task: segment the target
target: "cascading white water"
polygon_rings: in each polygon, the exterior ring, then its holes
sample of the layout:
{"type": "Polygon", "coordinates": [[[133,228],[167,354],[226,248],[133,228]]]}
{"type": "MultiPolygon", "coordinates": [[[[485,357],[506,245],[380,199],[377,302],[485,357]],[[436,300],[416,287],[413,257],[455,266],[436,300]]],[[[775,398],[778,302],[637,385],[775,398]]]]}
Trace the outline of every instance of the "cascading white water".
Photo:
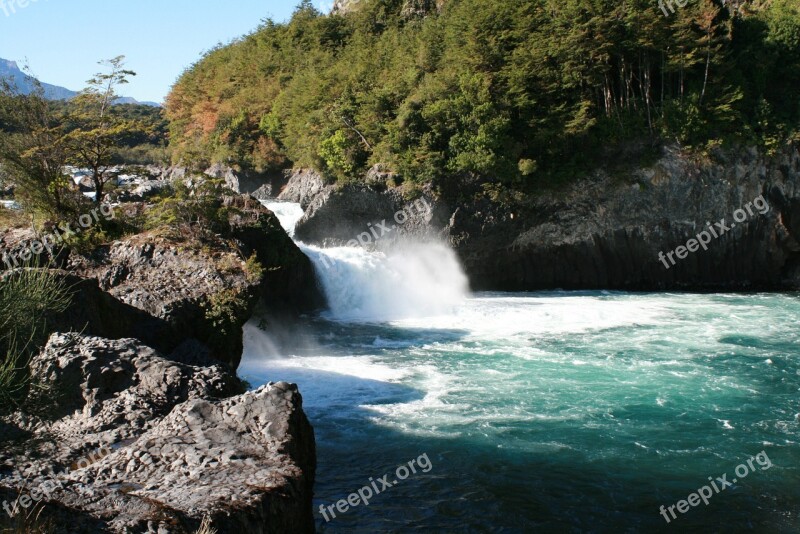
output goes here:
{"type": "Polygon", "coordinates": [[[304,214],[304,211],[299,203],[283,202],[263,202],[264,205],[274,213],[279,220],[282,227],[286,230],[290,237],[294,237],[295,227],[304,214]]]}
{"type": "MultiPolygon", "coordinates": [[[[451,312],[468,294],[468,280],[452,250],[440,243],[399,243],[387,251],[373,251],[358,247],[319,248],[298,242],[298,246],[312,261],[329,303],[329,318],[344,321],[385,321],[415,317],[435,316],[451,312]]],[[[265,205],[276,214],[289,235],[294,236],[294,227],[304,213],[298,203],[270,202],[265,205]]]]}

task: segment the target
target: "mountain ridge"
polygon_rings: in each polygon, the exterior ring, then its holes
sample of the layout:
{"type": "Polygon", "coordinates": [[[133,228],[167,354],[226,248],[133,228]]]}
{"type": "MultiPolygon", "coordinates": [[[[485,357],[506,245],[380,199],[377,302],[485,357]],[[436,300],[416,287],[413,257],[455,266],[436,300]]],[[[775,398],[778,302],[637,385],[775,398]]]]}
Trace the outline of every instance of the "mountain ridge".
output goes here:
{"type": "MultiPolygon", "coordinates": [[[[43,82],[24,72],[15,61],[0,58],[0,79],[6,79],[22,94],[29,94],[33,92],[38,81],[44,92],[44,97],[49,100],[69,100],[78,95],[78,92],[67,88],[43,82]]],[[[141,102],[131,97],[119,97],[114,104],[134,104],[145,105],[155,107],[161,107],[161,104],[154,102],[141,102]]]]}

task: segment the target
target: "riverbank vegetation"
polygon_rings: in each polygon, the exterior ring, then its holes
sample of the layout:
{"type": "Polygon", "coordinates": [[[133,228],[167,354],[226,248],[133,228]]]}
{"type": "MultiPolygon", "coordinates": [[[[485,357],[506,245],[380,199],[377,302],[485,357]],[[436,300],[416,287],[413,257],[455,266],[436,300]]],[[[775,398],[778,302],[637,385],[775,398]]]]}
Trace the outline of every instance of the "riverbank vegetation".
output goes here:
{"type": "Polygon", "coordinates": [[[655,1],[569,0],[448,0],[437,4],[431,0],[363,0],[347,15],[323,15],[305,0],[285,25],[266,20],[253,34],[213,50],[182,75],[166,102],[176,160],[203,165],[219,161],[265,172],[290,165],[314,167],[339,180],[356,180],[373,164],[382,163],[415,182],[440,181],[466,174],[489,176],[516,188],[529,189],[596,164],[599,158],[619,157],[617,147],[672,142],[703,150],[727,143],[757,144],[771,151],[796,134],[800,112],[800,8],[793,0],[723,2],[698,0],[665,15],[655,1]]]}
{"type": "Polygon", "coordinates": [[[101,62],[108,70],[96,74],[85,89],[69,102],[47,101],[40,83],[32,81],[38,89],[29,94],[21,94],[8,81],[0,80],[0,167],[7,180],[13,184],[15,196],[28,211],[37,211],[56,218],[76,216],[85,211],[86,200],[65,173],[66,166],[70,165],[87,170],[95,193],[95,204],[102,202],[106,185],[115,177],[110,171],[114,165],[129,163],[149,163],[148,158],[163,161],[166,148],[166,123],[159,109],[133,105],[113,105],[118,98],[116,90],[136,74],[124,68],[124,56],[101,62]]]}

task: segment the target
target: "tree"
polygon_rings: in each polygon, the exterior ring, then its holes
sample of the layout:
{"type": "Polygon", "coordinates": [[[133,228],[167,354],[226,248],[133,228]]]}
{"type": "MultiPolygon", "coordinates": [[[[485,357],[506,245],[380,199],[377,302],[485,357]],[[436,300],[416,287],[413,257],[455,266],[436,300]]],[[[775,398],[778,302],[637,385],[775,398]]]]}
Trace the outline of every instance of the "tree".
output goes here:
{"type": "Polygon", "coordinates": [[[16,195],[32,211],[39,211],[54,217],[62,217],[68,214],[77,215],[82,199],[63,170],[68,158],[68,151],[63,141],[63,132],[61,128],[61,117],[54,116],[52,108],[44,97],[44,92],[38,81],[34,91],[27,95],[20,94],[9,84],[3,81],[0,85],[0,162],[16,188],[16,195]]]}
{"type": "Polygon", "coordinates": [[[101,203],[105,186],[111,179],[108,171],[112,164],[114,152],[124,139],[146,130],[140,122],[126,118],[112,112],[112,106],[119,96],[116,92],[117,87],[128,83],[128,78],[137,74],[132,71],[124,69],[124,56],[120,56],[99,63],[108,67],[109,72],[96,74],[88,83],[88,87],[75,97],[69,119],[69,131],[66,135],[64,141],[69,148],[70,162],[80,167],[88,168],[91,172],[91,178],[96,192],[95,203],[101,203]]]}
{"type": "Polygon", "coordinates": [[[752,134],[773,144],[798,135],[800,40],[798,0],[736,1],[696,0],[665,16],[654,0],[449,0],[435,3],[424,0],[362,0],[348,13],[323,17],[305,0],[285,25],[268,21],[254,33],[209,53],[180,77],[167,101],[171,143],[178,159],[246,166],[263,161],[275,169],[283,165],[314,167],[344,181],[356,179],[379,162],[409,180],[445,187],[467,175],[495,179],[515,187],[537,189],[614,159],[615,152],[644,140],[651,144],[674,140],[697,147],[722,141],[749,142],[752,134]]]}

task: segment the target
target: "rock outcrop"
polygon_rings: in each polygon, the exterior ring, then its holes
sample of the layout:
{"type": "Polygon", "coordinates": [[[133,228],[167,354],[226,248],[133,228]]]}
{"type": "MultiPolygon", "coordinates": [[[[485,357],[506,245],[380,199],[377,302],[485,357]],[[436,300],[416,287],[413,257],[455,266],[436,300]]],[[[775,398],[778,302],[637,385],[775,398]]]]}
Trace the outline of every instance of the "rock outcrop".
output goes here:
{"type": "Polygon", "coordinates": [[[323,177],[315,171],[307,169],[299,169],[290,172],[287,183],[279,194],[277,198],[282,201],[299,203],[306,210],[317,195],[321,193],[326,186],[326,183],[323,177]]]}
{"type": "Polygon", "coordinates": [[[442,236],[449,219],[449,213],[445,204],[435,201],[432,193],[428,188],[413,199],[407,199],[400,188],[391,187],[387,184],[394,175],[381,171],[378,165],[369,171],[366,184],[327,185],[319,174],[313,171],[295,171],[280,196],[279,200],[300,203],[306,213],[298,223],[295,232],[295,237],[304,242],[333,246],[346,244],[379,224],[392,231],[381,232],[380,245],[385,245],[398,238],[435,239],[442,236]]]}
{"type": "Polygon", "coordinates": [[[271,312],[312,311],[325,303],[318,288],[311,263],[286,234],[274,214],[252,197],[237,196],[225,199],[225,205],[236,210],[229,237],[233,244],[221,240],[212,247],[195,243],[180,243],[153,233],[138,234],[100,247],[88,254],[72,254],[67,265],[69,271],[81,277],[97,280],[101,289],[122,303],[142,311],[154,319],[140,324],[152,325],[152,335],[141,339],[166,352],[174,350],[183,340],[196,339],[208,346],[214,357],[237,368],[242,350],[242,327],[261,300],[271,312]],[[263,268],[258,279],[248,272],[243,259],[254,255],[263,268]]]}
{"type": "Polygon", "coordinates": [[[698,162],[677,151],[668,151],[654,167],[636,170],[629,181],[622,183],[601,171],[563,191],[542,194],[523,210],[491,210],[492,221],[487,224],[485,212],[464,210],[463,214],[456,214],[449,231],[477,289],[527,290],[552,288],[653,290],[666,289],[719,290],[765,289],[792,289],[800,287],[800,223],[800,154],[793,148],[774,158],[763,157],[754,150],[718,155],[715,162],[698,162]],[[724,219],[730,230],[695,252],[673,264],[659,259],[659,253],[666,255],[704,231],[724,219]],[[750,204],[752,213],[735,223],[734,213],[750,204]],[[762,195],[770,211],[756,209],[751,203],[762,195]]]}
{"type": "Polygon", "coordinates": [[[219,250],[213,253],[200,248],[182,247],[160,236],[141,234],[103,246],[87,255],[74,254],[70,258],[68,269],[80,277],[97,280],[101,289],[120,302],[143,312],[154,319],[143,324],[159,324],[161,328],[154,329],[155,341],[148,336],[142,339],[165,351],[172,351],[182,340],[197,339],[209,347],[214,357],[236,368],[242,349],[241,327],[248,320],[258,301],[257,289],[241,268],[242,261],[235,250],[219,250]]]}
{"type": "MultiPolygon", "coordinates": [[[[401,15],[407,18],[413,18],[425,16],[436,10],[440,10],[444,4],[446,0],[406,0],[401,9],[401,15]]],[[[362,0],[335,0],[331,13],[334,14],[343,15],[358,10],[362,0]]]]}
{"type": "Polygon", "coordinates": [[[342,15],[353,11],[357,9],[359,4],[362,0],[335,0],[332,9],[331,13],[336,14],[342,15]]]}
{"type": "Polygon", "coordinates": [[[263,199],[270,198],[273,194],[273,185],[272,180],[266,177],[246,172],[237,171],[230,167],[219,164],[215,164],[205,171],[205,175],[216,179],[220,179],[224,180],[227,187],[237,194],[251,195],[259,199],[263,199]]]}
{"type": "Polygon", "coordinates": [[[0,422],[0,499],[17,504],[17,511],[34,512],[39,521],[58,525],[58,532],[160,532],[177,534],[195,532],[205,517],[219,533],[314,532],[311,502],[316,463],[313,431],[302,410],[302,399],[295,386],[279,382],[242,395],[240,382],[222,366],[199,367],[167,360],[152,349],[130,339],[113,341],[73,334],[53,334],[45,349],[30,363],[39,392],[25,406],[39,406],[39,411],[15,412],[0,422]],[[22,510],[25,503],[35,508],[22,510]]]}
{"type": "Polygon", "coordinates": [[[276,215],[254,198],[246,196],[238,196],[225,198],[225,205],[236,210],[240,214],[233,222],[231,236],[236,242],[242,254],[247,257],[254,255],[265,270],[258,288],[259,294],[270,313],[299,313],[311,311],[324,307],[325,299],[317,283],[313,265],[309,259],[297,246],[282,227],[276,215]]]}
{"type": "MultiPolygon", "coordinates": [[[[662,158],[652,167],[636,169],[623,178],[601,170],[558,191],[546,191],[518,203],[496,203],[482,194],[478,183],[470,195],[466,188],[449,195],[428,198],[433,216],[426,217],[427,235],[440,235],[456,249],[476,290],[593,289],[650,290],[669,289],[794,289],[800,286],[800,154],[797,147],[789,147],[775,157],[767,157],[750,148],[716,153],[711,160],[700,161],[674,148],[665,148],[662,158]],[[770,208],[766,213],[755,212],[701,249],[667,267],[659,258],[659,253],[668,254],[723,218],[730,226],[736,212],[763,195],[770,208]]],[[[309,243],[343,242],[377,220],[390,220],[397,206],[398,191],[346,187],[339,190],[325,188],[309,201],[306,214],[297,227],[296,236],[309,243]]]]}

